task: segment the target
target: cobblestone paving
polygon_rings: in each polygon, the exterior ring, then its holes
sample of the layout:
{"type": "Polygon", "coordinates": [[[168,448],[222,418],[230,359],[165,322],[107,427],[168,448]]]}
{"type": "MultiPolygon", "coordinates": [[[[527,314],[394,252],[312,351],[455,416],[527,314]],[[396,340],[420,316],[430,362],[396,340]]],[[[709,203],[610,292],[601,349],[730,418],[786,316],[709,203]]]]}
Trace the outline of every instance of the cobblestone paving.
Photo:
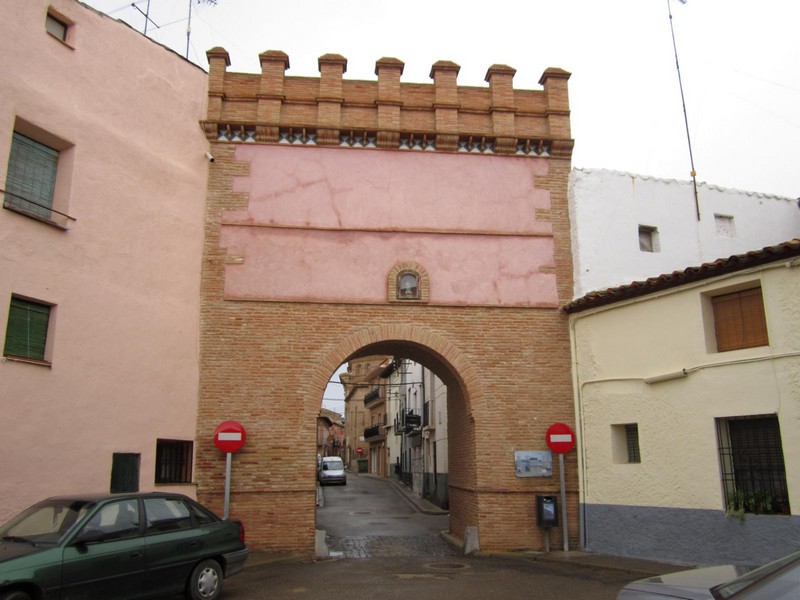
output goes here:
{"type": "Polygon", "coordinates": [[[438,535],[429,535],[427,536],[364,536],[328,537],[327,543],[331,557],[351,558],[430,556],[434,557],[455,555],[449,545],[438,535]]]}

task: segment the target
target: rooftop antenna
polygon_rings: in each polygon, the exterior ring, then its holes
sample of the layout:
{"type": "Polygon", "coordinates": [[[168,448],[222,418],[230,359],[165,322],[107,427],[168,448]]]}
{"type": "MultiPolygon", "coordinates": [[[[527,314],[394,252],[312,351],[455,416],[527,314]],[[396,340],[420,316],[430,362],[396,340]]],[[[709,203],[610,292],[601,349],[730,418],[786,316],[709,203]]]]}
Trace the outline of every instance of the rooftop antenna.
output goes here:
{"type": "MultiPolygon", "coordinates": [[[[667,0],[669,19],[676,65],[681,96],[687,140],[691,167],[691,176],[692,178],[697,220],[700,221],[700,212],[695,169],[687,114],[684,94],[678,58],[677,47],[674,33],[673,22],[673,18],[671,10],[670,0],[667,0]]],[[[686,4],[688,0],[679,0],[682,4],[686,4]]]]}
{"type": "Polygon", "coordinates": [[[194,1],[198,4],[205,3],[216,7],[217,0],[189,0],[188,14],[187,31],[186,59],[189,59],[190,40],[191,32],[191,28],[192,8],[194,1]]]}
{"type": "Polygon", "coordinates": [[[152,23],[158,30],[159,26],[149,17],[150,7],[150,0],[147,0],[146,11],[143,12],[137,5],[135,2],[130,5],[142,14],[145,18],[145,22],[143,34],[147,36],[148,23],[152,23]]]}

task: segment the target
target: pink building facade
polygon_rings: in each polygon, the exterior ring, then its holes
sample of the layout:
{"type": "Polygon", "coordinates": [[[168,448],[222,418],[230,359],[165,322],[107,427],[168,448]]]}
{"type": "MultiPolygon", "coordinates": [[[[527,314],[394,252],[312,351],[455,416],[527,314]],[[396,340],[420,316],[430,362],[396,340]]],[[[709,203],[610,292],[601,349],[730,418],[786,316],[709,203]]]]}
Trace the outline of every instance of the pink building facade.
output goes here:
{"type": "Polygon", "coordinates": [[[72,0],[10,0],[0,3],[0,82],[0,187],[3,191],[0,232],[4,251],[0,267],[0,320],[5,337],[0,369],[1,456],[0,521],[49,494],[137,487],[144,490],[162,486],[194,495],[192,468],[198,382],[199,287],[208,145],[198,124],[205,110],[207,73],[125,25],[72,0]],[[41,195],[41,180],[51,178],[52,193],[41,195]],[[50,163],[28,170],[42,156],[50,163]],[[31,345],[21,335],[36,338],[31,345]]]}

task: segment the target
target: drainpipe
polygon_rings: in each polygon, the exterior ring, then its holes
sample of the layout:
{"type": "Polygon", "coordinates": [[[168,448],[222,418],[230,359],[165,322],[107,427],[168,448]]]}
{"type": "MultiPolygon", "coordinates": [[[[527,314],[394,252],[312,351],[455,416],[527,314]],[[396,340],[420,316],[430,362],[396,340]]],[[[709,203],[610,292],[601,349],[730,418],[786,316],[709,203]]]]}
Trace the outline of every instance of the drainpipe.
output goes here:
{"type": "Polygon", "coordinates": [[[578,356],[576,344],[576,322],[580,317],[576,315],[567,315],[569,320],[570,340],[570,345],[572,356],[572,367],[573,393],[575,405],[574,409],[578,422],[579,433],[578,438],[578,468],[579,480],[578,484],[579,496],[578,500],[579,516],[579,536],[581,549],[585,549],[588,545],[588,528],[584,509],[586,497],[586,478],[585,467],[586,461],[584,440],[585,436],[585,430],[581,387],[578,372],[578,356]]]}

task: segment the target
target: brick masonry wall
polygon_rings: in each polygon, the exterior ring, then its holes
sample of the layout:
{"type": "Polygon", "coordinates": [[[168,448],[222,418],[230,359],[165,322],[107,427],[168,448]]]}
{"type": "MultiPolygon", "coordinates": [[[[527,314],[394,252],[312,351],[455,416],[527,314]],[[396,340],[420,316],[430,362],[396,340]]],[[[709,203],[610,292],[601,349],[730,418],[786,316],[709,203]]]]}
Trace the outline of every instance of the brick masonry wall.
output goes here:
{"type": "MultiPolygon", "coordinates": [[[[307,111],[320,81],[302,78],[296,112],[289,109],[290,99],[277,95],[291,86],[220,71],[220,53],[210,55],[209,119],[205,124],[216,159],[209,176],[201,298],[201,373],[196,450],[197,498],[222,511],[226,457],[213,446],[213,430],[223,419],[242,421],[247,430],[247,445],[233,457],[231,517],[244,519],[252,549],[312,554],[314,548],[316,420],[327,381],[339,365],[354,357],[384,354],[410,358],[433,370],[448,387],[448,418],[451,531],[460,537],[469,525],[478,525],[482,550],[544,548],[543,532],[535,526],[535,494],[557,494],[559,478],[515,478],[514,450],[546,450],[545,431],[556,420],[574,425],[568,322],[559,308],[436,306],[421,304],[339,304],[225,299],[224,290],[226,251],[219,245],[223,210],[245,210],[248,197],[231,192],[233,177],[246,174],[247,165],[234,160],[234,143],[214,140],[221,119],[257,125],[261,136],[285,126],[286,117],[309,119],[309,127],[335,126],[335,110],[307,111]],[[236,102],[234,97],[248,94],[258,90],[258,102],[236,102]]],[[[537,219],[551,222],[558,300],[561,305],[571,300],[572,280],[567,194],[570,148],[565,76],[558,75],[553,97],[540,93],[525,103],[526,110],[539,106],[535,132],[562,150],[549,158],[548,174],[537,177],[536,186],[550,192],[551,208],[537,213],[537,219]]],[[[571,546],[578,538],[577,472],[574,452],[566,464],[571,546]]],[[[460,88],[438,93],[444,105],[427,107],[434,120],[460,136],[459,123],[470,118],[438,114],[460,88]]],[[[507,115],[491,125],[506,136],[512,126],[507,115]]],[[[507,105],[520,95],[503,88],[495,95],[507,105]]],[[[431,87],[417,85],[406,92],[423,98],[431,87]]],[[[261,55],[270,71],[282,54],[261,55]]],[[[378,84],[360,86],[360,95],[378,94],[378,84]]],[[[334,70],[342,61],[329,54],[324,67],[334,70]]],[[[333,96],[354,86],[336,86],[334,82],[326,88],[333,96]]],[[[491,103],[484,89],[470,94],[491,103]]],[[[398,151],[341,148],[341,152],[398,151]]],[[[561,532],[555,529],[550,545],[557,547],[561,532]]],[[[453,63],[437,64],[446,75],[453,63]]],[[[499,68],[492,81],[510,74],[499,68]]],[[[386,140],[404,132],[386,130],[386,140]]],[[[389,80],[389,92],[402,97],[389,80]]]]}

